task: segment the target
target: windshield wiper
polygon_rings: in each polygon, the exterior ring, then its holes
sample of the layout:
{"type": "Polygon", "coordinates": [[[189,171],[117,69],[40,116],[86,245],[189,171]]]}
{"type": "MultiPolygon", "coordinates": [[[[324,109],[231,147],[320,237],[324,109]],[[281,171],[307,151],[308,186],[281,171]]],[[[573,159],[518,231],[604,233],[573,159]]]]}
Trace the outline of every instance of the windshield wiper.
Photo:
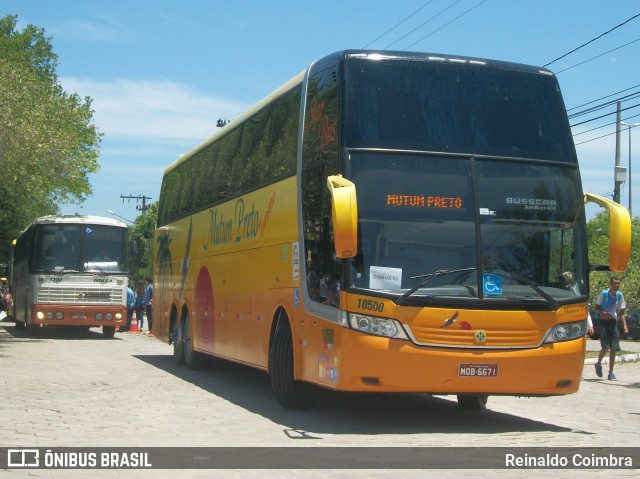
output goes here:
{"type": "Polygon", "coordinates": [[[401,305],[406,304],[408,298],[414,294],[417,290],[423,287],[430,281],[434,278],[438,276],[442,276],[454,273],[460,272],[473,271],[477,269],[475,267],[466,268],[449,270],[438,270],[432,273],[412,277],[409,279],[416,279],[423,278],[422,281],[402,295],[402,296],[394,300],[396,304],[401,305]]]}
{"type": "Polygon", "coordinates": [[[509,273],[495,271],[497,272],[490,272],[490,274],[494,274],[500,276],[508,278],[513,279],[519,282],[527,285],[540,295],[542,298],[556,309],[558,309],[559,305],[555,299],[550,295],[544,291],[536,284],[525,277],[509,273]]]}

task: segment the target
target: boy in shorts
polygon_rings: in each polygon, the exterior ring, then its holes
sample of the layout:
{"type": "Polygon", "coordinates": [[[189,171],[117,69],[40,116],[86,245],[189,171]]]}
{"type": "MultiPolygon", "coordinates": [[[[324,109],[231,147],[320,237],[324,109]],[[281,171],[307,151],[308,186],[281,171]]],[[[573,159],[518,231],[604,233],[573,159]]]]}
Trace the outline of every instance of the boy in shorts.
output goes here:
{"type": "Polygon", "coordinates": [[[610,280],[610,289],[604,290],[599,294],[594,306],[595,311],[599,314],[600,324],[600,332],[601,350],[599,354],[598,361],[595,365],[595,370],[598,377],[603,377],[601,362],[608,350],[610,352],[609,371],[608,380],[615,380],[616,378],[613,372],[616,354],[620,349],[620,335],[618,325],[619,320],[625,333],[628,333],[625,311],[626,305],[623,294],[619,290],[621,281],[619,277],[613,276],[610,280]]]}

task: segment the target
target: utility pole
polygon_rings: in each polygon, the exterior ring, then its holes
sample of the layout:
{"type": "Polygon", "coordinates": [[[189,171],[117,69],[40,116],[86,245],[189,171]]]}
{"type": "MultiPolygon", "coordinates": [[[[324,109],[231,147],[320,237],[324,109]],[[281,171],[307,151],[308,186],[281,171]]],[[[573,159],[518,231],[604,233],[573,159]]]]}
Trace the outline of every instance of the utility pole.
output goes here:
{"type": "Polygon", "coordinates": [[[615,178],[613,201],[619,204],[620,202],[620,183],[622,182],[619,177],[620,163],[620,147],[621,125],[621,101],[617,101],[616,131],[615,157],[614,180],[615,178]]]}
{"type": "Polygon", "coordinates": [[[131,200],[131,199],[135,199],[138,204],[141,200],[142,204],[143,205],[137,205],[136,208],[139,211],[145,212],[149,207],[150,206],[146,204],[148,199],[149,200],[153,198],[142,195],[135,196],[131,195],[126,196],[121,194],[120,196],[123,201],[126,199],[131,200]]]}

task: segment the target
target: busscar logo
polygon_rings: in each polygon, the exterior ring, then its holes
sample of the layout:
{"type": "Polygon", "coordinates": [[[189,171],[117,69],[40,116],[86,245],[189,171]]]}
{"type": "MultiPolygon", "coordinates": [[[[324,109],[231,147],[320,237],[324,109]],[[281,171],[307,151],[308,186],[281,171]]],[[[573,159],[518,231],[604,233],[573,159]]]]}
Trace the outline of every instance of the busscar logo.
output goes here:
{"type": "Polygon", "coordinates": [[[7,454],[7,466],[10,468],[36,468],[40,466],[39,453],[39,449],[8,449],[7,454]]]}
{"type": "Polygon", "coordinates": [[[522,206],[526,210],[554,211],[558,210],[557,209],[557,201],[553,200],[538,198],[525,198],[507,197],[505,200],[506,204],[510,206],[522,206]]]}

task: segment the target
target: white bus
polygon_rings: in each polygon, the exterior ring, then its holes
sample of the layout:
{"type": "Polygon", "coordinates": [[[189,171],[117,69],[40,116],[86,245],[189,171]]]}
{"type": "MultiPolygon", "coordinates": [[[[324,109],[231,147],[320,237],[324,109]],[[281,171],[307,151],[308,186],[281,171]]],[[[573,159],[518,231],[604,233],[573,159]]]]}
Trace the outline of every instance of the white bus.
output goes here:
{"type": "Polygon", "coordinates": [[[112,219],[94,216],[49,216],[38,218],[19,235],[16,242],[10,281],[14,302],[14,315],[16,326],[28,329],[31,335],[44,326],[102,327],[104,337],[112,338],[118,326],[126,325],[126,294],[128,283],[128,230],[125,224],[112,219]]]}

